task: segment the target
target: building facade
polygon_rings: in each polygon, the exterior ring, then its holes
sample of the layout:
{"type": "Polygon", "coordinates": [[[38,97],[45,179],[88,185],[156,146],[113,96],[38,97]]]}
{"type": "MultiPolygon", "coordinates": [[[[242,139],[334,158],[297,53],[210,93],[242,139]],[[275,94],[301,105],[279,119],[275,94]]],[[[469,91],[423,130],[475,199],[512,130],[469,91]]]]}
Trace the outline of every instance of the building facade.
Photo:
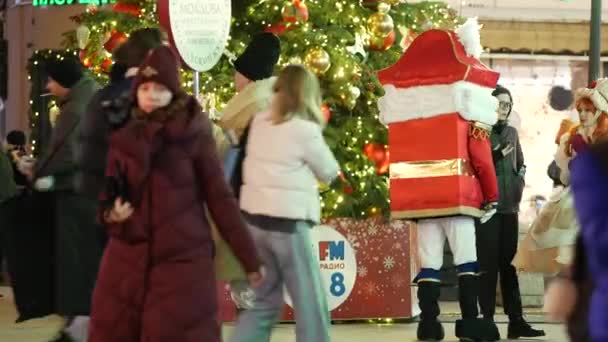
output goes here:
{"type": "MultiPolygon", "coordinates": [[[[28,78],[27,63],[33,52],[40,49],[56,49],[61,48],[62,34],[74,28],[74,24],[69,18],[74,15],[81,13],[85,10],[84,5],[46,6],[33,6],[32,1],[14,0],[8,0],[5,16],[4,38],[8,43],[7,56],[8,73],[7,90],[7,98],[3,101],[5,105],[5,113],[3,121],[0,125],[6,132],[14,129],[28,130],[30,86],[28,78]]],[[[0,132],[1,136],[5,132],[0,132]]]]}

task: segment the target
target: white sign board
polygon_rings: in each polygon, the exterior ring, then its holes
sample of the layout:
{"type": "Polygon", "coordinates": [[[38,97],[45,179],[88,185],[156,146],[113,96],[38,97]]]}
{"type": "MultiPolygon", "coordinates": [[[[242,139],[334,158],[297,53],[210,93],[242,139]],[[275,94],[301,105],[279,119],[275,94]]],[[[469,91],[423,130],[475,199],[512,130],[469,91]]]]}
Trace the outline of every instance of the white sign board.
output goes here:
{"type": "Polygon", "coordinates": [[[171,30],[175,46],[183,60],[189,67],[196,71],[208,71],[217,63],[223,54],[229,35],[231,19],[231,0],[174,0],[169,2],[169,17],[171,30]]]}
{"type": "MultiPolygon", "coordinates": [[[[330,226],[322,225],[316,227],[311,230],[311,238],[313,257],[319,264],[321,275],[321,282],[326,295],[329,311],[332,311],[344,303],[350,295],[354,287],[357,274],[357,265],[355,251],[349,241],[339,232],[330,226]]],[[[292,307],[292,302],[285,288],[285,300],[288,305],[292,307]]]]}

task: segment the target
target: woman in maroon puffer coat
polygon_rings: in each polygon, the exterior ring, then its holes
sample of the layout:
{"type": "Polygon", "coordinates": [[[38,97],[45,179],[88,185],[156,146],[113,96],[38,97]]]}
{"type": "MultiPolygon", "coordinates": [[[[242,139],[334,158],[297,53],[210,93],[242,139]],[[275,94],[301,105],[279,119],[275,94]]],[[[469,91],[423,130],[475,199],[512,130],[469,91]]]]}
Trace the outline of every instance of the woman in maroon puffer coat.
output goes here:
{"type": "Polygon", "coordinates": [[[221,342],[221,328],[217,316],[217,297],[213,258],[214,246],[203,207],[206,202],[223,238],[229,243],[249,276],[250,281],[254,286],[261,281],[258,258],[237,204],[224,179],[223,171],[217,158],[209,120],[202,112],[196,100],[179,89],[178,62],[169,48],[163,46],[153,51],[140,68],[134,83],[134,94],[136,101],[131,122],[111,136],[106,175],[115,180],[124,179],[127,186],[115,186],[113,191],[106,191],[102,199],[106,205],[100,216],[106,224],[110,240],[104,255],[93,299],[89,342],[221,342]]]}

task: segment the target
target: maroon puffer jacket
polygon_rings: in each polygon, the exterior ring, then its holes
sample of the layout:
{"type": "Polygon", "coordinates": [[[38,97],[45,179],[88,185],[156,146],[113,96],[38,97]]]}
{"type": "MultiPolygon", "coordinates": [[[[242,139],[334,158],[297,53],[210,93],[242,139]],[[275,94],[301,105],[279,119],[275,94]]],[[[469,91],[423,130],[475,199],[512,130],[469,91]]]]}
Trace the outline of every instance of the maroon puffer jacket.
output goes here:
{"type": "Polygon", "coordinates": [[[89,342],[127,342],[148,341],[213,342],[220,341],[220,325],[217,318],[216,284],[213,259],[214,247],[203,206],[207,204],[223,238],[228,242],[248,273],[257,271],[259,267],[256,251],[240,213],[238,205],[224,179],[223,172],[216,153],[209,120],[192,97],[183,94],[178,96],[164,112],[149,114],[155,119],[135,120],[111,136],[107,175],[115,175],[117,162],[127,169],[128,181],[135,208],[133,216],[122,224],[107,225],[110,240],[104,255],[94,294],[89,342]]]}

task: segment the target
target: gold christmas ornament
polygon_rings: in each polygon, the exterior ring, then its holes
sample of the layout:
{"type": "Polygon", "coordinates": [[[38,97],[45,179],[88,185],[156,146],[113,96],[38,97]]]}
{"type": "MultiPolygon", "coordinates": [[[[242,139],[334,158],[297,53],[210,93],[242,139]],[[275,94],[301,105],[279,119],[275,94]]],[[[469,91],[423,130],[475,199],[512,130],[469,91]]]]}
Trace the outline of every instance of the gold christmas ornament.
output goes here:
{"type": "Polygon", "coordinates": [[[361,93],[361,91],[358,87],[354,86],[351,86],[349,90],[350,90],[350,94],[351,98],[355,99],[356,100],[360,97],[361,93]]]}
{"type": "Polygon", "coordinates": [[[380,37],[384,38],[388,36],[392,32],[394,28],[394,23],[392,17],[386,13],[379,12],[374,14],[369,17],[367,22],[369,31],[371,37],[380,37]]]}
{"type": "Polygon", "coordinates": [[[90,14],[95,14],[98,10],[99,6],[97,4],[93,3],[89,3],[86,7],[86,12],[90,14]]]}
{"type": "Polygon", "coordinates": [[[391,8],[391,4],[390,4],[386,2],[382,2],[378,4],[378,12],[383,13],[387,13],[389,12],[391,8]]]}
{"type": "Polygon", "coordinates": [[[377,217],[382,215],[382,211],[380,208],[373,206],[369,208],[368,207],[367,214],[370,217],[377,217]]]}
{"type": "Polygon", "coordinates": [[[318,75],[322,75],[330,69],[331,65],[330,55],[323,49],[319,47],[315,47],[307,50],[304,60],[304,65],[308,67],[311,71],[318,75]]]}

